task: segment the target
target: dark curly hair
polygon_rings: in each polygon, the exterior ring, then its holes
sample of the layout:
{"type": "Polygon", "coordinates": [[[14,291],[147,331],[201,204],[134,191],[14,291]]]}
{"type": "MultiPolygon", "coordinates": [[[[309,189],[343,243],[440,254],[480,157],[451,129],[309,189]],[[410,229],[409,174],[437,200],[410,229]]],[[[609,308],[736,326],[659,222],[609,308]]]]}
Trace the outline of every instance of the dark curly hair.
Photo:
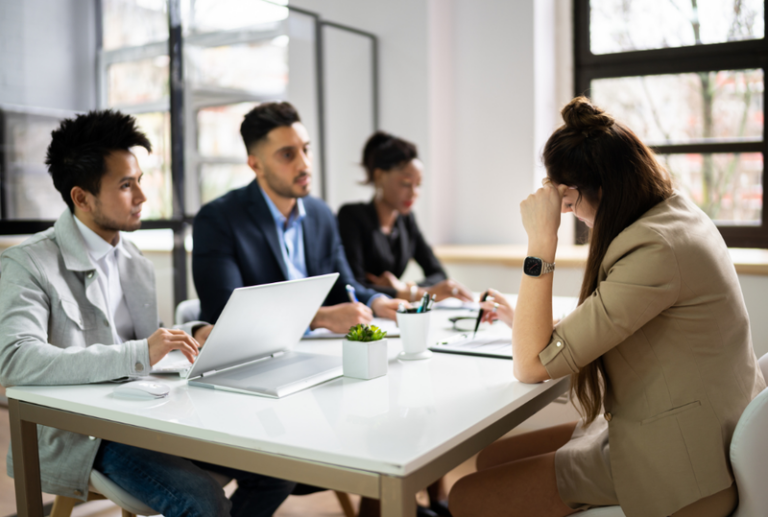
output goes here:
{"type": "Polygon", "coordinates": [[[101,110],[79,115],[74,118],[62,120],[58,128],[51,132],[52,139],[48,148],[45,162],[54,184],[72,213],[74,213],[74,204],[71,198],[71,189],[77,186],[95,195],[99,195],[102,176],[107,172],[105,160],[110,153],[117,150],[128,150],[132,147],[141,146],[151,152],[152,147],[146,135],[139,130],[133,117],[113,110],[101,110]]]}
{"type": "Polygon", "coordinates": [[[293,123],[301,121],[297,110],[289,102],[267,102],[259,105],[246,114],[240,128],[240,132],[247,150],[249,154],[253,151],[253,147],[269,133],[274,128],[286,126],[291,126],[293,123]]]}
{"type": "Polygon", "coordinates": [[[374,181],[374,170],[379,169],[387,171],[405,164],[418,157],[417,147],[412,143],[392,135],[383,131],[376,131],[367,141],[363,151],[362,164],[366,172],[366,179],[365,184],[372,184],[374,181]]]}

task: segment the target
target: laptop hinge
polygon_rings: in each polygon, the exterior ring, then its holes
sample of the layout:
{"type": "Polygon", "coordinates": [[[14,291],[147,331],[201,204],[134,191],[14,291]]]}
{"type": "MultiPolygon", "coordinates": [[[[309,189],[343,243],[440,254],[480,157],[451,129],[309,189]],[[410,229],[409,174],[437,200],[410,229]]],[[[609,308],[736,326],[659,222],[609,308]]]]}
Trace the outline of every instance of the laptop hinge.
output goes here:
{"type": "Polygon", "coordinates": [[[200,377],[204,377],[211,374],[216,373],[217,370],[213,370],[206,372],[200,375],[200,377]]]}
{"type": "Polygon", "coordinates": [[[272,358],[281,357],[279,356],[285,355],[285,351],[278,351],[271,355],[272,358]]]}

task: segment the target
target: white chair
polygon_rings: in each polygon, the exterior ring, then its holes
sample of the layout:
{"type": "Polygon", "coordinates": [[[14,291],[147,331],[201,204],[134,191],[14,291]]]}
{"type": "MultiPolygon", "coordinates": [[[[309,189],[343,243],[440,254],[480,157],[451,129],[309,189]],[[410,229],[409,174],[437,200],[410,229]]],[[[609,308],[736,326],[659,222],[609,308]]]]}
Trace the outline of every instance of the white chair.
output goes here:
{"type": "MultiPolygon", "coordinates": [[[[766,430],[768,430],[768,387],[749,404],[741,416],[734,432],[730,448],[730,456],[739,496],[739,505],[730,517],[750,517],[764,514],[768,506],[768,491],[765,486],[765,481],[768,477],[768,445],[765,439],[766,430]]],[[[611,506],[591,509],[581,513],[580,517],[626,517],[619,506],[611,506]]],[[[759,358],[758,363],[764,377],[768,380],[768,353],[759,358]]]]}
{"type": "Polygon", "coordinates": [[[201,312],[200,299],[189,299],[191,300],[186,300],[179,303],[175,311],[175,325],[181,325],[188,322],[198,320],[201,312]]]}

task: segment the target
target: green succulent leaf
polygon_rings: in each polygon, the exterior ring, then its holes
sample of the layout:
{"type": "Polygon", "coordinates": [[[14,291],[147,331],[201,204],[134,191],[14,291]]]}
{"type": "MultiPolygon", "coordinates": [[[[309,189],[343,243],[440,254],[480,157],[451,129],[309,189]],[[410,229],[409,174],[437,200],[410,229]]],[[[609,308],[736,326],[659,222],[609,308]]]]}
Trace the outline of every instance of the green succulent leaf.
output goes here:
{"type": "Polygon", "coordinates": [[[377,341],[386,337],[387,332],[382,330],[378,327],[373,325],[369,327],[368,325],[358,324],[350,328],[348,333],[345,338],[350,341],[359,341],[364,342],[377,341]]]}

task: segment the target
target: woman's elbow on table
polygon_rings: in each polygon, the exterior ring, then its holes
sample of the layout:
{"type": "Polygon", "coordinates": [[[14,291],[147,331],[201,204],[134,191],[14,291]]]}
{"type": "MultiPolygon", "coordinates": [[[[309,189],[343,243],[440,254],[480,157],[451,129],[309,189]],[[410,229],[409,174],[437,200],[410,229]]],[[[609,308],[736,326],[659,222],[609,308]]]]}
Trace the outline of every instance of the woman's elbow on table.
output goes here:
{"type": "Polygon", "coordinates": [[[523,361],[513,360],[513,371],[516,378],[520,382],[532,384],[542,382],[551,378],[538,356],[528,361],[523,361]]]}

